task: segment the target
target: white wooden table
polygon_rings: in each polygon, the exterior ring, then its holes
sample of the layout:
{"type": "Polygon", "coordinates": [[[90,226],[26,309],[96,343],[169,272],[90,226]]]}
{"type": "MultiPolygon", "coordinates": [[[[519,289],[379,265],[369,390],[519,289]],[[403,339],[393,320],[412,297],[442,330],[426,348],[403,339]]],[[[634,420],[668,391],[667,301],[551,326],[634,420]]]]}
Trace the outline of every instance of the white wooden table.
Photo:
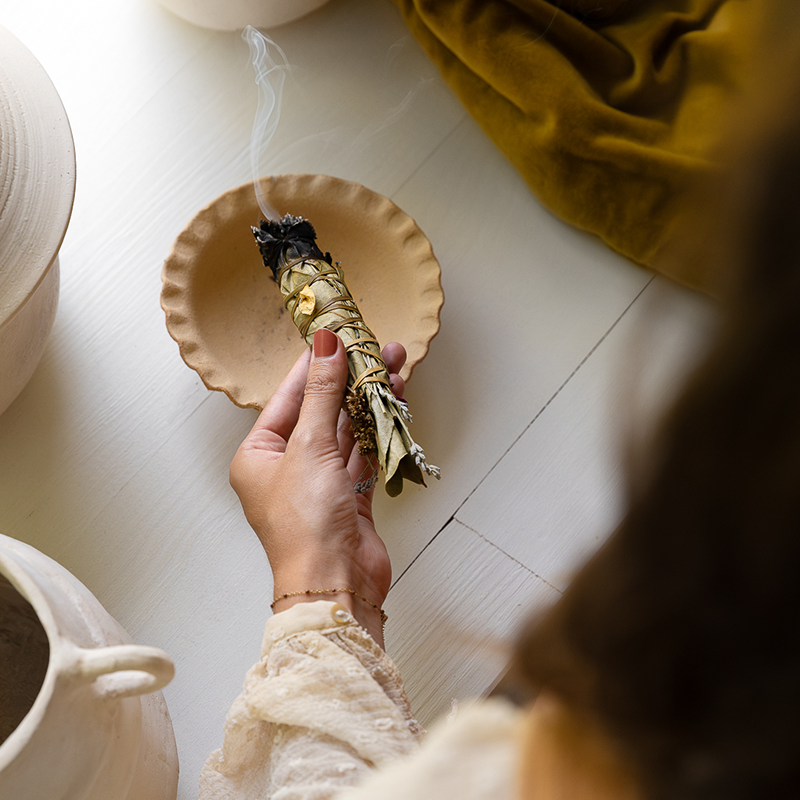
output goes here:
{"type": "MultiPolygon", "coordinates": [[[[354,180],[388,196],[415,218],[430,239],[442,266],[445,297],[441,332],[408,387],[416,438],[444,474],[440,483],[376,500],[376,517],[393,559],[395,582],[388,600],[388,649],[401,667],[419,717],[427,723],[457,700],[488,690],[502,673],[513,632],[529,610],[557,599],[574,569],[615,526],[624,503],[622,444],[647,429],[646,421],[703,340],[713,318],[707,302],[636,267],[545,211],[439,78],[388,0],[334,0],[317,13],[271,32],[293,65],[276,136],[262,162],[262,173],[319,172],[354,180]],[[508,310],[521,297],[525,308],[508,310]]],[[[181,360],[159,304],[161,266],[175,236],[198,209],[229,188],[251,179],[248,146],[257,97],[246,46],[237,34],[205,31],[176,19],[151,0],[0,1],[0,20],[37,55],[61,94],[73,127],[78,163],[77,203],[61,255],[62,291],[57,321],[44,358],[29,385],[0,420],[0,531],[38,547],[74,572],[139,643],[163,647],[174,658],[178,674],[166,691],[181,758],[180,799],[195,798],[198,772],[208,752],[220,744],[224,715],[257,654],[272,592],[270,570],[227,482],[228,463],[256,416],[206,388],[181,360]]]]}

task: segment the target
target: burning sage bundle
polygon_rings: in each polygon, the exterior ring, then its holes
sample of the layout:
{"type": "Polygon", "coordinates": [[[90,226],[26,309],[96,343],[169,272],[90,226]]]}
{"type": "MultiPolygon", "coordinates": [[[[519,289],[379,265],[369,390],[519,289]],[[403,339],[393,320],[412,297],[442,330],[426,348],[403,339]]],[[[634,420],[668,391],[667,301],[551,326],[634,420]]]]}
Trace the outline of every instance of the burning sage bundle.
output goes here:
{"type": "Polygon", "coordinates": [[[385,489],[391,497],[401,493],[404,479],[424,485],[424,474],[439,478],[439,468],[428,464],[422,448],[412,440],[408,428],[411,418],[406,403],[392,394],[387,368],[380,354],[380,345],[362,318],[356,303],[347,288],[341,266],[333,262],[329,253],[322,254],[316,243],[316,233],[310,221],[287,214],[279,221],[262,221],[259,228],[252,228],[265,265],[270,268],[284,298],[284,304],[304,339],[310,347],[316,330],[323,327],[336,332],[344,342],[348,358],[349,372],[346,404],[361,455],[375,454],[386,475],[385,489]]]}

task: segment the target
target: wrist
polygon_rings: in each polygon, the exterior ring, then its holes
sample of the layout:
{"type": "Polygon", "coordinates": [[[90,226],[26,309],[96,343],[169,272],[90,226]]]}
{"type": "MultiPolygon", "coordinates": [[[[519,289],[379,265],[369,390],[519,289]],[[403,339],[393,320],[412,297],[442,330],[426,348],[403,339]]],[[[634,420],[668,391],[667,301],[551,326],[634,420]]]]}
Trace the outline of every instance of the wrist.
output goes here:
{"type": "Polygon", "coordinates": [[[289,593],[308,593],[312,596],[300,600],[330,599],[330,594],[337,594],[336,601],[340,603],[339,596],[343,594],[349,595],[342,604],[348,607],[355,598],[362,598],[362,602],[369,606],[380,608],[385,600],[386,595],[369,575],[358,569],[352,560],[338,559],[317,553],[314,558],[308,559],[297,558],[273,571],[273,599],[289,593]]]}
{"type": "Polygon", "coordinates": [[[355,578],[352,559],[344,549],[334,545],[330,547],[310,545],[306,543],[293,544],[291,551],[283,546],[277,555],[267,550],[276,593],[309,589],[337,588],[342,586],[357,588],[352,582],[355,578]]]}

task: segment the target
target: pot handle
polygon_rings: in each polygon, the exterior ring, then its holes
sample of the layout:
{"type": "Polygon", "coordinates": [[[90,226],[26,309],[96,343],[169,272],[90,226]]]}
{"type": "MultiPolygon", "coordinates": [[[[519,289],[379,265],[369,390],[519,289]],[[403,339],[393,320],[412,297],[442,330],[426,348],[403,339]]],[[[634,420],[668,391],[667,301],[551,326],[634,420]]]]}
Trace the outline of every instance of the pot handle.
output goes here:
{"type": "Polygon", "coordinates": [[[108,676],[107,680],[103,682],[102,693],[104,697],[113,698],[131,697],[156,691],[167,685],[174,676],[174,664],[167,654],[158,648],[138,645],[120,645],[93,649],[78,648],[74,665],[73,672],[79,680],[90,682],[102,676],[108,676]],[[123,676],[114,673],[129,673],[123,676]]]}

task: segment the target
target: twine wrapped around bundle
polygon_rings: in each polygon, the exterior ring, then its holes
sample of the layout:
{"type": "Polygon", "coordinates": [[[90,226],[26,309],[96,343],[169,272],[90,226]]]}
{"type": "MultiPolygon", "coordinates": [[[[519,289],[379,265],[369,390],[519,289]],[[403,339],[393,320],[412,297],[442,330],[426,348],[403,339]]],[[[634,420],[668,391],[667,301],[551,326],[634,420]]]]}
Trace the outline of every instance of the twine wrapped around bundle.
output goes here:
{"type": "Polygon", "coordinates": [[[283,296],[285,306],[308,345],[312,345],[314,333],[323,327],[336,332],[344,342],[348,358],[349,372],[346,404],[360,452],[365,455],[374,452],[386,476],[385,489],[391,497],[401,493],[404,479],[425,486],[424,475],[440,476],[439,468],[428,464],[423,449],[412,440],[408,428],[411,418],[406,403],[392,394],[388,371],[380,353],[380,345],[362,318],[357,305],[347,287],[340,264],[333,262],[329,253],[323,254],[316,245],[316,233],[310,221],[287,214],[279,221],[262,221],[259,228],[252,228],[265,265],[270,268],[283,296]]]}

